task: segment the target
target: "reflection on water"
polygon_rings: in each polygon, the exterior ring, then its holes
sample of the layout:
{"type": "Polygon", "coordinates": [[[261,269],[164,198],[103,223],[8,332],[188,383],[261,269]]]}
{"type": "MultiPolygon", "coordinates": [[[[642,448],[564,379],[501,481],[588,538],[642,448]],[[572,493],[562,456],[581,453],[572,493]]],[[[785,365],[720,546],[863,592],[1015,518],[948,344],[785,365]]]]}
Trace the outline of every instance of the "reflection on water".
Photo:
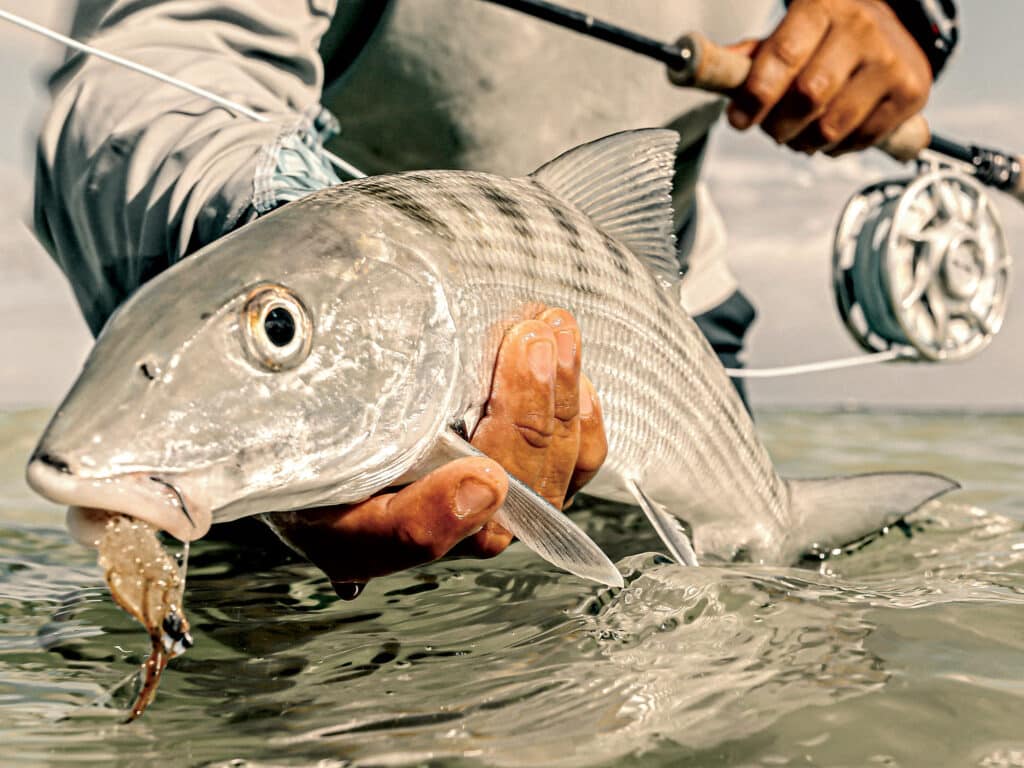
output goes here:
{"type": "Polygon", "coordinates": [[[963,481],[968,489],[917,514],[912,525],[818,568],[743,567],[682,569],[651,553],[658,545],[634,510],[610,504],[590,504],[579,518],[620,564],[628,586],[611,591],[559,573],[519,546],[493,561],[449,561],[374,583],[358,601],[341,603],[313,568],[286,556],[205,541],[193,549],[187,603],[197,646],[170,665],[155,705],[139,723],[120,724],[131,687],[106,696],[149,652],[146,634],[111,602],[91,554],[67,540],[60,510],[32,497],[21,482],[23,462],[46,416],[38,412],[0,416],[0,727],[6,759],[30,764],[301,765],[663,765],[667,766],[884,765],[1024,765],[1024,735],[1019,714],[1024,696],[1024,502],[1020,480],[1024,417],[772,414],[761,425],[781,466],[794,476],[915,467],[945,472],[963,481]]]}

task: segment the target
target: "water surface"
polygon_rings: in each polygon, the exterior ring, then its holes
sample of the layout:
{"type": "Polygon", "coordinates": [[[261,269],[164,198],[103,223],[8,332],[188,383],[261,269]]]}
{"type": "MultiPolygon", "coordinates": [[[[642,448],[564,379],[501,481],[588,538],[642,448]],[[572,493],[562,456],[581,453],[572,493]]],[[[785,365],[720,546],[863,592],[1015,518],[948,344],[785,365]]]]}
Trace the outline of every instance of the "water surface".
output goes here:
{"type": "Polygon", "coordinates": [[[628,586],[612,591],[558,572],[518,545],[494,561],[447,561],[373,583],[356,602],[340,602],[314,568],[273,550],[204,542],[193,549],[186,603],[197,646],[170,665],[154,706],[136,724],[121,724],[130,688],[108,695],[149,653],[145,632],[111,602],[92,554],[67,539],[62,510],[32,496],[22,481],[23,465],[47,415],[38,411],[0,415],[0,740],[4,764],[322,766],[345,765],[556,766],[1024,766],[1024,483],[1024,416],[772,413],[759,418],[771,451],[786,474],[808,476],[882,469],[924,468],[953,475],[966,489],[917,513],[909,527],[819,566],[681,569],[654,554],[658,543],[634,509],[602,503],[586,504],[577,518],[620,564],[628,586]]]}

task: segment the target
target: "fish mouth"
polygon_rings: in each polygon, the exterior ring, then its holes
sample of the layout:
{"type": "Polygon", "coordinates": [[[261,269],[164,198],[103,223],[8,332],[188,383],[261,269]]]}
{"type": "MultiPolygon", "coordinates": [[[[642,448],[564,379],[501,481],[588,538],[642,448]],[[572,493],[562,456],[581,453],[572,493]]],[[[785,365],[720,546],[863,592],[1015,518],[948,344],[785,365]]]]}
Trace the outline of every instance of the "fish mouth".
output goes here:
{"type": "Polygon", "coordinates": [[[68,526],[74,537],[86,544],[92,545],[102,533],[110,514],[121,514],[140,519],[183,541],[199,539],[207,533],[212,521],[210,505],[206,503],[197,489],[188,487],[188,478],[181,476],[167,476],[139,471],[104,477],[89,477],[75,474],[66,462],[47,453],[39,452],[29,461],[25,477],[30,487],[44,497],[56,503],[69,505],[68,526]]]}

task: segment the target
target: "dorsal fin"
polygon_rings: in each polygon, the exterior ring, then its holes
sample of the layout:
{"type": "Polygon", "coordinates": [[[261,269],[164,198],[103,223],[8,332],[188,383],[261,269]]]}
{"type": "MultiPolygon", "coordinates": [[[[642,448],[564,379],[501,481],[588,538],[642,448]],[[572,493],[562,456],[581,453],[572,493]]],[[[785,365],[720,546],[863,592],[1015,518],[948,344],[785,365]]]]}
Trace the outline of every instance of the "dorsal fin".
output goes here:
{"type": "Polygon", "coordinates": [[[538,169],[530,176],[562,199],[578,207],[600,227],[628,247],[661,277],[671,281],[679,280],[671,201],[671,191],[678,135],[675,131],[663,129],[643,129],[617,133],[571,149],[538,169]]]}

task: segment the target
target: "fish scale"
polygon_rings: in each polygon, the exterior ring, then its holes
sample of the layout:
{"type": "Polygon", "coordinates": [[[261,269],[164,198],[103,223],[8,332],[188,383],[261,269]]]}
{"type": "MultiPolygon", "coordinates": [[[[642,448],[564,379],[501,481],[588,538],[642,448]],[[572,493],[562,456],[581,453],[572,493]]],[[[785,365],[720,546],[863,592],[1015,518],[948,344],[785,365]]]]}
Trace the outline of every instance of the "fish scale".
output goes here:
{"type": "Polygon", "coordinates": [[[644,487],[658,487],[665,502],[684,500],[687,519],[694,523],[711,520],[727,509],[736,525],[771,522],[778,537],[786,530],[785,487],[754,431],[754,425],[697,325],[651,274],[641,259],[600,229],[585,213],[557,198],[536,181],[462,172],[412,172],[379,179],[371,178],[347,185],[347,193],[371,204],[394,194],[443,220],[452,245],[446,256],[457,265],[461,278],[458,321],[464,349],[477,351],[466,364],[466,374],[475,385],[465,395],[467,411],[485,403],[497,346],[493,329],[521,319],[522,306],[534,301],[572,311],[584,338],[583,367],[599,392],[608,435],[609,454],[594,487],[625,502],[633,501],[620,479],[634,478],[644,487]],[[494,202],[496,198],[514,201],[514,206],[494,202]]]}

